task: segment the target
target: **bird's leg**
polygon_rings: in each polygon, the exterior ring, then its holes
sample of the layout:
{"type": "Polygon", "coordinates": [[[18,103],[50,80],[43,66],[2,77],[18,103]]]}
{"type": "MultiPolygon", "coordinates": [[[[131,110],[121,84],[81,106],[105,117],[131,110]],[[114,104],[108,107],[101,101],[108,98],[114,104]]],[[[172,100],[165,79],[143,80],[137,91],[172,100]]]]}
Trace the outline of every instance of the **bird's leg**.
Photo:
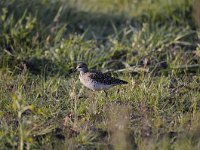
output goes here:
{"type": "Polygon", "coordinates": [[[103,90],[106,96],[107,99],[108,97],[108,95],[106,90],[103,90]]]}

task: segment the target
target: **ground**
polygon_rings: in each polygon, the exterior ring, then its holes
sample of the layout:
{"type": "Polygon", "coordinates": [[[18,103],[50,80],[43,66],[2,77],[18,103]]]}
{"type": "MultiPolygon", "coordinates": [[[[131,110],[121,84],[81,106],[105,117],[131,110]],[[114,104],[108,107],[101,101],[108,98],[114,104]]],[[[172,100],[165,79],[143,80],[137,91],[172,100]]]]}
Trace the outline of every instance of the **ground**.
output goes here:
{"type": "Polygon", "coordinates": [[[0,149],[120,149],[136,149],[140,150],[169,149],[200,149],[200,65],[200,34],[199,30],[200,22],[200,0],[113,0],[78,0],[0,0],[0,149]],[[90,69],[100,70],[113,76],[128,81],[128,85],[116,86],[108,91],[108,98],[104,93],[91,91],[83,87],[78,79],[78,73],[74,72],[76,64],[83,61],[88,64],[90,69]]]}

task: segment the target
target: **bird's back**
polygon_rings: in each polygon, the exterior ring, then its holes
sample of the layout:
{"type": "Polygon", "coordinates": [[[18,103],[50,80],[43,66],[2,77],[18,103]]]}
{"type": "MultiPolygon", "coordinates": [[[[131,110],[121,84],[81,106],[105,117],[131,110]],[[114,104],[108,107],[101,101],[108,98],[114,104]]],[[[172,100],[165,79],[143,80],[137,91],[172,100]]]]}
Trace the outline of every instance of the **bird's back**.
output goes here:
{"type": "Polygon", "coordinates": [[[99,83],[110,85],[127,84],[128,82],[115,78],[110,76],[106,74],[104,74],[100,72],[90,72],[88,75],[88,77],[92,79],[93,80],[94,80],[99,83]]]}

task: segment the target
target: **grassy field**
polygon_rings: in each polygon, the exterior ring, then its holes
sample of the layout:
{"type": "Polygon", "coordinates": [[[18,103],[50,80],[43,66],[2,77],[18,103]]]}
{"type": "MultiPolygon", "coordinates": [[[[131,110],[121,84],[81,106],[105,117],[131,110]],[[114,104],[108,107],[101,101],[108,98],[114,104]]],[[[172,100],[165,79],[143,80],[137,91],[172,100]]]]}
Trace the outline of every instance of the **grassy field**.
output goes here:
{"type": "Polygon", "coordinates": [[[94,0],[0,0],[0,149],[58,149],[112,149],[121,150],[130,149],[147,150],[162,149],[166,150],[171,149],[179,150],[200,149],[200,37],[200,0],[94,0]],[[128,85],[115,87],[109,90],[107,99],[104,93],[91,91],[83,87],[78,80],[78,73],[72,72],[77,64],[82,61],[86,62],[90,69],[101,70],[121,79],[128,81],[128,85]]]}

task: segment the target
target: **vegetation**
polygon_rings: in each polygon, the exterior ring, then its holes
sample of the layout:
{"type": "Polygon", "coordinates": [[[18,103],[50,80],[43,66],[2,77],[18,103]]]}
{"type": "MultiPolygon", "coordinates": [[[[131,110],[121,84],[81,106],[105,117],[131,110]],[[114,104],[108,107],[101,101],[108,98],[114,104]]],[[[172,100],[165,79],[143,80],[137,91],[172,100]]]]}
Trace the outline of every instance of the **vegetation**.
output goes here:
{"type": "Polygon", "coordinates": [[[108,0],[84,0],[0,0],[0,149],[121,149],[136,149],[140,150],[153,149],[200,149],[200,143],[200,64],[200,32],[198,27],[200,23],[199,0],[108,0]],[[91,69],[102,70],[129,82],[128,85],[114,87],[108,91],[108,98],[102,92],[93,92],[83,87],[78,80],[78,73],[73,72],[76,64],[82,61],[86,62],[91,69]]]}

